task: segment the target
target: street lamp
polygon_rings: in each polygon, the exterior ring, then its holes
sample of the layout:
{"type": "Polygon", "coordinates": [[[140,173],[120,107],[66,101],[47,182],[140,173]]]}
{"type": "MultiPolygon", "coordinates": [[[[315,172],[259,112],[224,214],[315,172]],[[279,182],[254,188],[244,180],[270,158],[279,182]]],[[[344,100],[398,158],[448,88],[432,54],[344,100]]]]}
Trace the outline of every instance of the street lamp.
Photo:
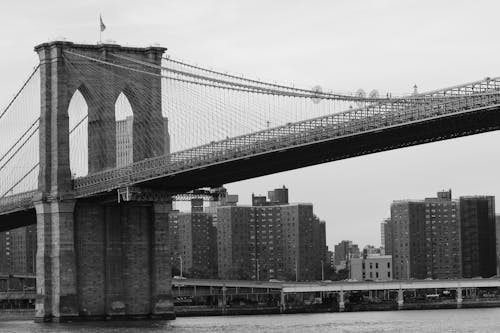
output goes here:
{"type": "Polygon", "coordinates": [[[325,261],[321,260],[321,280],[324,281],[324,262],[325,261]]]}

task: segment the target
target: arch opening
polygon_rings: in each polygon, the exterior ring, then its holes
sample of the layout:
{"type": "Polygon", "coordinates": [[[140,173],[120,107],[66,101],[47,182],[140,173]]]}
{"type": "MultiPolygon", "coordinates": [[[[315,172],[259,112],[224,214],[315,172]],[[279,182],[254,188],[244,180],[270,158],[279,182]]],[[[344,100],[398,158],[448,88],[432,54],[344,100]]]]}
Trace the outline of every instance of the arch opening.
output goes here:
{"type": "Polygon", "coordinates": [[[70,167],[72,178],[82,177],[88,175],[89,166],[88,165],[88,104],[80,89],[76,90],[71,99],[68,107],[69,125],[69,135],[70,157],[70,167]]]}
{"type": "Polygon", "coordinates": [[[128,99],[122,91],[115,102],[116,142],[116,167],[121,167],[132,164],[134,160],[134,137],[133,132],[134,116],[132,107],[128,99]]]}

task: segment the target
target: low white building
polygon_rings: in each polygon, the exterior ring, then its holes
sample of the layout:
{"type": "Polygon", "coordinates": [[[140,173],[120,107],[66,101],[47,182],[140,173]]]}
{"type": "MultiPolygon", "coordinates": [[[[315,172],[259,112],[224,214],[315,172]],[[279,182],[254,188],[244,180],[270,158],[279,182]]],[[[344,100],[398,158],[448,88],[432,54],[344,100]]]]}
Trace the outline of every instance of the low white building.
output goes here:
{"type": "Polygon", "coordinates": [[[368,256],[365,258],[355,258],[351,259],[349,263],[350,271],[350,279],[361,281],[371,280],[376,281],[385,281],[392,280],[392,255],[377,255],[375,256],[368,256]]]}

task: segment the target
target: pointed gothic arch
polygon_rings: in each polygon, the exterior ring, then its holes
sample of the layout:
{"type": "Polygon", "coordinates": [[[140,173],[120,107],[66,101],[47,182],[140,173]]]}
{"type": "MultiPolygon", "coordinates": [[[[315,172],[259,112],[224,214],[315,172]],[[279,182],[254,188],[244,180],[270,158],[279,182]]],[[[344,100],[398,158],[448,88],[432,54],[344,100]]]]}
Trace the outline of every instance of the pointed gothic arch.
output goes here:
{"type": "Polygon", "coordinates": [[[89,170],[88,129],[88,118],[90,94],[87,88],[83,84],[72,93],[68,106],[69,132],[69,151],[70,167],[72,178],[86,176],[89,170]]]}
{"type": "Polygon", "coordinates": [[[115,120],[116,124],[115,128],[116,134],[116,167],[122,167],[133,163],[134,159],[134,114],[132,106],[129,100],[122,90],[116,99],[114,107],[115,113],[115,120]]]}

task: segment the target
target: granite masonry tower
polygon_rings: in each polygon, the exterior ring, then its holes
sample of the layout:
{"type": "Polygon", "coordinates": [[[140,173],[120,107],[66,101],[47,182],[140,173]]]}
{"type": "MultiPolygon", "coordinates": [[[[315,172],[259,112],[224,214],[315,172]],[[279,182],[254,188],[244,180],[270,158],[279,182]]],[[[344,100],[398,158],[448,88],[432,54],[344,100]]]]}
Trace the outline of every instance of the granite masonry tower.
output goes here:
{"type": "Polygon", "coordinates": [[[161,111],[161,84],[159,76],[150,76],[131,85],[123,69],[111,66],[103,70],[86,71],[87,66],[78,66],[91,58],[120,63],[114,55],[124,56],[155,65],[160,65],[164,48],[157,47],[141,48],[122,47],[118,45],[81,45],[68,42],[49,42],[34,47],[40,58],[41,90],[39,192],[36,198],[37,230],[37,253],[36,274],[37,284],[36,321],[63,321],[79,319],[146,318],[174,318],[171,296],[171,274],[167,242],[167,222],[171,204],[170,200],[117,202],[115,192],[98,198],[78,199],[73,192],[69,158],[69,127],[68,106],[75,91],[80,90],[88,105],[88,171],[92,173],[116,167],[115,102],[121,92],[127,96],[134,112],[134,142],[142,142],[141,146],[134,147],[134,161],[163,153],[163,133],[156,133],[154,128],[143,130],[147,123],[163,123],[161,111]],[[70,54],[81,54],[88,58],[76,58],[70,54]]]}

